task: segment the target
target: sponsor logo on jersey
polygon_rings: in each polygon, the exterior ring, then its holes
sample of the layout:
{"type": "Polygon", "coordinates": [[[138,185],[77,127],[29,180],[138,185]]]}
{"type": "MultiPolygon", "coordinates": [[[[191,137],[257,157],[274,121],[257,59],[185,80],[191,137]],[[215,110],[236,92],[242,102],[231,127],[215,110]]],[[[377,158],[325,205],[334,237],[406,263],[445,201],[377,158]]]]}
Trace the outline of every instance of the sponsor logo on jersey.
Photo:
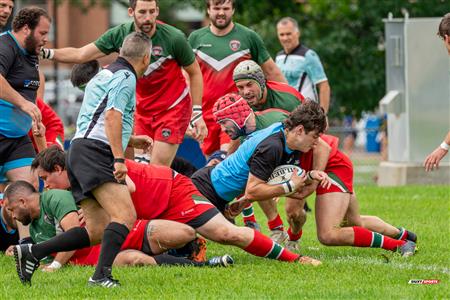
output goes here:
{"type": "Polygon", "coordinates": [[[212,44],[199,44],[198,48],[200,48],[204,47],[208,48],[212,47],[212,44]]]}
{"type": "Polygon", "coordinates": [[[26,88],[33,87],[38,88],[40,85],[40,81],[38,80],[24,80],[24,87],[26,88]]]}
{"type": "Polygon", "coordinates": [[[240,49],[241,43],[239,40],[231,40],[229,44],[230,48],[232,51],[236,51],[240,49]]]}
{"type": "Polygon", "coordinates": [[[163,49],[161,46],[154,46],[152,49],[152,55],[156,56],[160,56],[162,55],[163,49]]]}
{"type": "Polygon", "coordinates": [[[169,138],[171,134],[171,130],[167,128],[163,128],[165,129],[162,129],[162,136],[166,139],[168,139],[169,138]]]}

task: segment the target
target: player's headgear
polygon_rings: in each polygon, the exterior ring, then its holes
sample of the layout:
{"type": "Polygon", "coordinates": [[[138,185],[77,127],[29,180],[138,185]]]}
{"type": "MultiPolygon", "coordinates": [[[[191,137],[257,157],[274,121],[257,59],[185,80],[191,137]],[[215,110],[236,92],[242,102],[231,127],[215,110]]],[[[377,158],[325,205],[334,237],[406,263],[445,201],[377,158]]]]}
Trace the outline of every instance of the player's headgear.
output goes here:
{"type": "Polygon", "coordinates": [[[218,99],[214,105],[213,110],[213,115],[217,123],[225,120],[229,120],[233,122],[238,128],[241,132],[241,134],[245,134],[245,124],[250,115],[252,110],[246,101],[239,95],[234,93],[230,93],[225,95],[218,99]]]}
{"type": "Polygon", "coordinates": [[[257,63],[252,60],[246,60],[239,63],[235,68],[233,72],[233,80],[236,82],[240,80],[252,80],[256,82],[259,86],[261,90],[259,99],[261,99],[266,85],[266,81],[265,76],[261,67],[257,63]]]}

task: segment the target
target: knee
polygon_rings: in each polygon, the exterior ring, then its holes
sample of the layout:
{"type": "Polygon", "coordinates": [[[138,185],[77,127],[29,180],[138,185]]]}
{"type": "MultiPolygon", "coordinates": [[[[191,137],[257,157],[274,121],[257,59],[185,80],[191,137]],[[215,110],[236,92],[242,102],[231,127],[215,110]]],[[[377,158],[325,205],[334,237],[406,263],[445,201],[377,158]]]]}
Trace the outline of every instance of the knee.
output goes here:
{"type": "Polygon", "coordinates": [[[301,220],[306,218],[306,211],[301,207],[294,207],[296,208],[291,207],[287,207],[286,210],[286,214],[289,220],[290,219],[295,221],[297,220],[301,220]]]}
{"type": "Polygon", "coordinates": [[[105,228],[96,224],[97,225],[90,226],[85,228],[87,229],[89,236],[91,245],[95,245],[100,243],[102,239],[104,231],[105,228]]]}
{"type": "Polygon", "coordinates": [[[129,266],[141,266],[145,264],[145,262],[142,258],[142,256],[137,254],[138,253],[132,252],[131,251],[129,252],[123,253],[122,256],[121,264],[129,266]]]}
{"type": "Polygon", "coordinates": [[[186,226],[182,231],[182,235],[179,236],[183,236],[185,238],[186,242],[189,242],[195,239],[196,237],[196,232],[193,228],[189,227],[186,226]]]}
{"type": "Polygon", "coordinates": [[[317,232],[319,242],[324,245],[329,246],[336,245],[337,237],[337,233],[333,230],[328,230],[330,231],[322,232],[317,232]]]}
{"type": "Polygon", "coordinates": [[[239,230],[237,230],[237,226],[235,231],[235,229],[227,228],[222,229],[217,231],[216,238],[217,243],[232,245],[236,245],[242,243],[242,235],[239,234],[239,230]]]}
{"type": "Polygon", "coordinates": [[[134,209],[133,209],[128,213],[123,215],[122,219],[120,223],[124,224],[130,231],[133,228],[135,221],[136,223],[137,217],[136,213],[134,209]]]}

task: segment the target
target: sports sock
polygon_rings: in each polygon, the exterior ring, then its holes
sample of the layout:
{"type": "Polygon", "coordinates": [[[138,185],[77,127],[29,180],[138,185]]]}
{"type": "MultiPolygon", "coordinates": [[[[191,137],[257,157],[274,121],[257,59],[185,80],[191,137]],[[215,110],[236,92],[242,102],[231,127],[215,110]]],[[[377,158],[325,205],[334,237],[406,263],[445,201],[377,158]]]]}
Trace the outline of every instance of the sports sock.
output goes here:
{"type": "Polygon", "coordinates": [[[399,231],[400,231],[398,235],[394,237],[395,239],[400,240],[406,240],[408,235],[408,233],[406,229],[401,227],[398,227],[399,231]]]}
{"type": "Polygon", "coordinates": [[[353,226],[354,234],[354,246],[361,247],[382,248],[387,250],[394,251],[399,247],[406,243],[402,240],[397,240],[383,235],[375,232],[373,232],[361,227],[353,226]]]}
{"type": "Polygon", "coordinates": [[[204,262],[198,262],[182,257],[177,257],[165,253],[157,255],[153,257],[158,265],[187,265],[200,266],[204,266],[208,263],[204,262]]]}
{"type": "Polygon", "coordinates": [[[252,203],[250,203],[245,206],[242,212],[243,218],[244,223],[249,222],[249,221],[252,222],[256,223],[257,222],[254,214],[254,211],[252,203]]]}
{"type": "Polygon", "coordinates": [[[303,232],[302,230],[297,234],[292,233],[291,227],[289,227],[287,232],[289,236],[289,240],[292,241],[298,241],[301,237],[303,232]]]}
{"type": "Polygon", "coordinates": [[[46,241],[32,246],[31,251],[34,257],[39,260],[53,253],[60,252],[65,252],[84,248],[90,246],[90,241],[88,233],[85,227],[74,227],[65,232],[58,235],[46,241]]]}
{"type": "Polygon", "coordinates": [[[279,214],[277,214],[277,216],[273,219],[269,221],[268,220],[268,224],[269,230],[278,230],[283,231],[284,229],[283,222],[279,214]]]}
{"type": "Polygon", "coordinates": [[[270,238],[255,230],[254,231],[254,236],[253,240],[244,250],[247,252],[256,256],[269,258],[270,259],[276,259],[282,261],[287,261],[291,262],[296,260],[300,255],[291,252],[281,246],[270,239],[270,238]]]}
{"type": "Polygon", "coordinates": [[[119,252],[121,247],[127,236],[130,230],[124,225],[116,222],[111,222],[105,229],[102,241],[101,250],[97,266],[94,274],[92,278],[93,280],[100,279],[111,274],[104,274],[104,269],[110,269],[112,265],[115,258],[119,252]]]}

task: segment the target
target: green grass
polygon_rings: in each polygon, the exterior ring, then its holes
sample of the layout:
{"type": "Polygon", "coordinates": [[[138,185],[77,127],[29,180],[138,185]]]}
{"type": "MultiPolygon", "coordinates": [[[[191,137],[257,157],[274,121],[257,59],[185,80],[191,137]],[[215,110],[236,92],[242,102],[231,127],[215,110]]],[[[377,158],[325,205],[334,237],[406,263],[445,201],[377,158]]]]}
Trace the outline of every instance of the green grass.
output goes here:
{"type": "MultiPolygon", "coordinates": [[[[302,241],[302,253],[319,258],[323,261],[323,265],[316,268],[268,260],[251,256],[237,248],[208,243],[208,256],[230,253],[234,258],[235,264],[232,268],[222,269],[172,267],[116,268],[113,272],[123,285],[121,288],[112,290],[97,288],[88,288],[86,284],[88,277],[93,273],[93,268],[83,267],[67,267],[56,273],[48,274],[39,271],[34,275],[32,287],[24,287],[19,283],[12,258],[0,256],[0,294],[2,299],[46,298],[107,299],[291,299],[364,299],[440,299],[449,298],[449,252],[449,207],[450,193],[448,187],[411,187],[393,188],[359,187],[357,190],[362,213],[377,215],[394,225],[404,226],[418,234],[420,251],[414,257],[403,259],[384,250],[343,247],[324,247],[317,242],[313,215],[309,214],[302,241]],[[439,279],[441,283],[434,285],[408,285],[409,279],[439,279]],[[381,254],[387,254],[390,259],[388,264],[381,254]]],[[[259,210],[258,216],[261,223],[264,219],[259,210]]]]}

